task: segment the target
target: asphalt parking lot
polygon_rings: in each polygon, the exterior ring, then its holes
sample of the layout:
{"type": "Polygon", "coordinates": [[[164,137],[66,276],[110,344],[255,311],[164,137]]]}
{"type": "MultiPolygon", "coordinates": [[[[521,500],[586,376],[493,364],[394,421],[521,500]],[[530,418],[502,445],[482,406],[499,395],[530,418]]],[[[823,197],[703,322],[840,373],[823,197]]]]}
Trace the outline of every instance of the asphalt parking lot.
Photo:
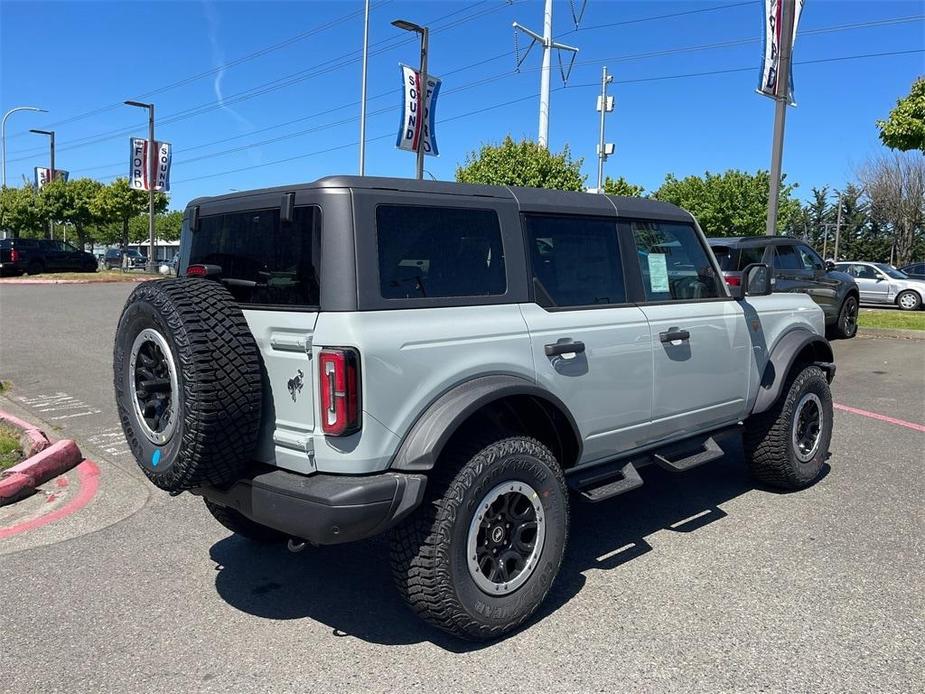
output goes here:
{"type": "Polygon", "coordinates": [[[0,541],[0,660],[5,692],[146,691],[284,692],[289,691],[800,691],[921,692],[925,662],[925,474],[925,432],[855,411],[925,424],[925,341],[861,337],[834,344],[838,371],[833,390],[837,411],[829,468],[818,484],[800,493],[780,494],[753,487],[738,453],[680,476],[646,468],[643,487],[606,504],[574,506],[571,541],[560,578],[541,612],[528,628],[498,643],[471,645],[453,640],[423,625],[406,610],[391,586],[384,543],[376,541],[291,554],[282,548],[256,548],[217,525],[195,497],[160,494],[142,478],[120,438],[110,384],[113,331],[129,285],[4,286],[0,291],[0,378],[14,383],[1,405],[44,422],[51,434],[75,438],[100,467],[100,491],[84,509],[53,524],[0,541]]]}

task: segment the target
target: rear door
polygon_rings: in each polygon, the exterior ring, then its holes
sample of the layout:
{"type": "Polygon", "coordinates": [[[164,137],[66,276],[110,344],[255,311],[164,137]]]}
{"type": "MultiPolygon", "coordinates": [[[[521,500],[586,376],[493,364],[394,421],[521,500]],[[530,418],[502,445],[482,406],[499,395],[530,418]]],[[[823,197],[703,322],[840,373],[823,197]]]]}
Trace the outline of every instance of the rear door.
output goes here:
{"type": "Polygon", "coordinates": [[[652,350],[653,385],[651,434],[654,440],[679,437],[738,421],[744,416],[748,393],[751,344],[742,307],[727,294],[702,237],[692,223],[646,220],[627,220],[624,224],[636,246],[637,273],[641,278],[643,294],[641,309],[648,320],[652,350]]]}
{"type": "Polygon", "coordinates": [[[221,280],[237,300],[260,349],[266,374],[263,428],[257,454],[258,460],[303,473],[311,472],[310,442],[314,424],[314,389],[312,363],[310,357],[312,337],[318,314],[321,210],[318,206],[306,205],[294,207],[291,221],[280,221],[280,195],[256,196],[221,202],[221,207],[202,206],[196,230],[190,232],[189,265],[208,264],[221,266],[221,280]]]}
{"type": "Polygon", "coordinates": [[[890,284],[887,278],[870,265],[856,263],[848,266],[847,272],[854,278],[858,286],[861,301],[871,303],[888,303],[889,288],[890,284]]]}
{"type": "Polygon", "coordinates": [[[40,240],[41,252],[43,253],[45,261],[45,269],[50,272],[68,270],[69,266],[63,242],[52,240],[40,240]]]}
{"type": "Polygon", "coordinates": [[[773,266],[775,283],[774,284],[774,292],[796,292],[812,294],[814,278],[812,270],[806,268],[795,246],[787,244],[774,247],[773,266]]]}
{"type": "Polygon", "coordinates": [[[591,462],[639,447],[648,441],[652,399],[652,348],[648,325],[642,310],[628,302],[616,218],[571,215],[525,214],[526,244],[533,276],[535,302],[520,306],[529,331],[538,382],[568,405],[585,441],[582,462],[591,462]]]}

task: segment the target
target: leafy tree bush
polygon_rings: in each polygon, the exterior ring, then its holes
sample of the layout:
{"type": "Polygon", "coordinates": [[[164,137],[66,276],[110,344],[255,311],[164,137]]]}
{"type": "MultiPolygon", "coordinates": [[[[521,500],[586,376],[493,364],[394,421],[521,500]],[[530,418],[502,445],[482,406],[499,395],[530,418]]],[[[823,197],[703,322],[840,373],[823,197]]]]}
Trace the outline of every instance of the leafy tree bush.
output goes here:
{"type": "Polygon", "coordinates": [[[485,144],[478,152],[469,153],[464,164],[456,169],[456,180],[460,182],[496,185],[510,185],[576,191],[584,191],[586,178],[580,171],[583,159],[573,159],[567,146],[558,155],[532,141],[524,140],[517,143],[508,135],[500,145],[485,144]]]}

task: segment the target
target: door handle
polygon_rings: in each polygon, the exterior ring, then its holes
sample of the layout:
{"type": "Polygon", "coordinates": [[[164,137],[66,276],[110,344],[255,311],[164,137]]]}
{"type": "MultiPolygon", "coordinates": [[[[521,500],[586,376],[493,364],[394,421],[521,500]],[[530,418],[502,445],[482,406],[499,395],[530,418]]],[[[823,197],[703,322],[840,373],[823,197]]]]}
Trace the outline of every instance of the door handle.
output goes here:
{"type": "Polygon", "coordinates": [[[546,356],[556,356],[571,353],[579,354],[585,352],[585,344],[580,341],[573,341],[569,340],[567,341],[554,343],[544,345],[544,351],[546,356]]]}
{"type": "Polygon", "coordinates": [[[658,333],[661,343],[667,343],[680,340],[681,341],[688,341],[690,337],[690,331],[673,328],[667,331],[658,333]]]}

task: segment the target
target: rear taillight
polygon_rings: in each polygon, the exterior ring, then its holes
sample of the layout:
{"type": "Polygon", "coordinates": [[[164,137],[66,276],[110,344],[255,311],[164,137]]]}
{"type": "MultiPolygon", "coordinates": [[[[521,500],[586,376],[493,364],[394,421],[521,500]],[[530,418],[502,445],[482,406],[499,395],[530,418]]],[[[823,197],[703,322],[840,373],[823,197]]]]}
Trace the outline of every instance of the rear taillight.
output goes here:
{"type": "Polygon", "coordinates": [[[325,435],[334,436],[342,436],[350,434],[360,429],[360,388],[359,355],[356,350],[349,348],[325,348],[320,351],[319,362],[320,404],[322,429],[325,435]]]}
{"type": "Polygon", "coordinates": [[[18,262],[19,260],[19,252],[14,248],[12,248],[10,254],[10,261],[14,263],[18,262]]]}
{"type": "Polygon", "coordinates": [[[205,265],[189,265],[186,270],[186,276],[193,277],[205,277],[209,274],[207,269],[205,265]]]}
{"type": "Polygon", "coordinates": [[[725,275],[725,281],[727,285],[737,287],[741,285],[741,277],[736,275],[725,275]]]}

